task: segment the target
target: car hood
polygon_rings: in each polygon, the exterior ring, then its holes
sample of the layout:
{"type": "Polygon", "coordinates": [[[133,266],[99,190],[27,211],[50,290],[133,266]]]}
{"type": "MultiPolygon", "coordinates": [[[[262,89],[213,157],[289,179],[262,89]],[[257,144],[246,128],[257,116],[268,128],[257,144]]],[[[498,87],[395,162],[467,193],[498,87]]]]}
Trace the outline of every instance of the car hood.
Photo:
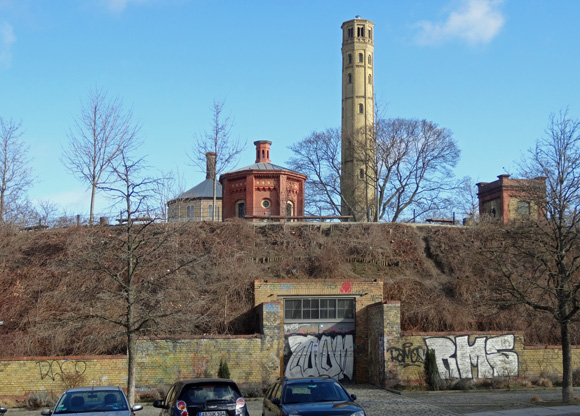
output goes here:
{"type": "Polygon", "coordinates": [[[361,406],[353,402],[332,402],[303,403],[296,403],[283,405],[289,414],[299,414],[305,416],[315,416],[332,414],[333,416],[348,415],[358,411],[363,410],[361,406]]]}

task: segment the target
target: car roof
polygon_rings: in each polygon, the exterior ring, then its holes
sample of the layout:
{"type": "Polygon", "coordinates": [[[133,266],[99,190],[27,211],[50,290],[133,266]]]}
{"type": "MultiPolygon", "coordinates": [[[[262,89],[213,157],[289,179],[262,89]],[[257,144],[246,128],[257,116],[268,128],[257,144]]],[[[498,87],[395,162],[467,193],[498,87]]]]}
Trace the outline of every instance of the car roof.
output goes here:
{"type": "Polygon", "coordinates": [[[64,392],[71,392],[92,391],[122,391],[121,387],[115,386],[89,386],[85,387],[78,387],[69,389],[64,392]]]}
{"type": "Polygon", "coordinates": [[[197,378],[199,379],[194,379],[182,380],[175,383],[178,384],[185,385],[196,384],[220,383],[227,384],[236,384],[233,380],[229,379],[219,378],[197,378]]]}
{"type": "Polygon", "coordinates": [[[310,381],[315,382],[332,382],[336,381],[335,379],[328,377],[306,377],[302,378],[285,378],[281,380],[284,382],[289,383],[306,382],[310,381]]]}

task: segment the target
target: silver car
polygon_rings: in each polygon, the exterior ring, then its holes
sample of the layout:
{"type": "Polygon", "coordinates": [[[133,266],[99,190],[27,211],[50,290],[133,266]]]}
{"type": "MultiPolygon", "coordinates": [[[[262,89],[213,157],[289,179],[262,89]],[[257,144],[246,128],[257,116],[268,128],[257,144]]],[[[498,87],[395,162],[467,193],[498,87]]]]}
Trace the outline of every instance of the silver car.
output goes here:
{"type": "Polygon", "coordinates": [[[70,415],[82,414],[84,416],[132,416],[135,412],[143,409],[143,406],[139,404],[129,407],[127,399],[123,391],[120,387],[81,387],[67,390],[62,394],[55,407],[54,410],[46,409],[41,412],[42,416],[61,415],[65,414],[70,415]]]}

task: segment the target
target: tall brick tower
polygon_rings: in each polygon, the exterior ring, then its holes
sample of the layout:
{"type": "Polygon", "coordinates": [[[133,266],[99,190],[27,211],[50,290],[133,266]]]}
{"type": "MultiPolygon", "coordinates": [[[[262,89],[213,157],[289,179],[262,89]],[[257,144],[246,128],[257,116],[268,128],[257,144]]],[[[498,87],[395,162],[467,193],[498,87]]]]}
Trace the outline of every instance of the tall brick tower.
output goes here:
{"type": "Polygon", "coordinates": [[[374,103],[373,54],[374,50],[373,35],[374,22],[357,17],[353,20],[344,22],[341,27],[343,32],[342,51],[342,134],[341,215],[352,216],[354,221],[372,221],[376,209],[374,161],[375,155],[375,141],[373,132],[374,120],[374,103]]]}

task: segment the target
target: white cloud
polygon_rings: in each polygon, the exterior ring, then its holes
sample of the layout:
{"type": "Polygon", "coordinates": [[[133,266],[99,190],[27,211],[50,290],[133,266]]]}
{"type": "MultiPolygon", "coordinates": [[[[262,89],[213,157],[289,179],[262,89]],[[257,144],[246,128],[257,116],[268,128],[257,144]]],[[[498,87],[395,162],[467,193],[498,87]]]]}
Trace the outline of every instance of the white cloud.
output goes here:
{"type": "Polygon", "coordinates": [[[6,22],[0,22],[0,67],[7,68],[11,67],[12,57],[12,45],[16,40],[12,26],[6,22]]]}
{"type": "Polygon", "coordinates": [[[505,23],[505,18],[500,8],[501,4],[504,0],[460,0],[456,9],[451,12],[445,21],[439,22],[422,21],[415,24],[420,30],[416,38],[418,43],[424,45],[437,45],[450,40],[459,39],[471,45],[486,44],[498,35],[505,23]]]}

